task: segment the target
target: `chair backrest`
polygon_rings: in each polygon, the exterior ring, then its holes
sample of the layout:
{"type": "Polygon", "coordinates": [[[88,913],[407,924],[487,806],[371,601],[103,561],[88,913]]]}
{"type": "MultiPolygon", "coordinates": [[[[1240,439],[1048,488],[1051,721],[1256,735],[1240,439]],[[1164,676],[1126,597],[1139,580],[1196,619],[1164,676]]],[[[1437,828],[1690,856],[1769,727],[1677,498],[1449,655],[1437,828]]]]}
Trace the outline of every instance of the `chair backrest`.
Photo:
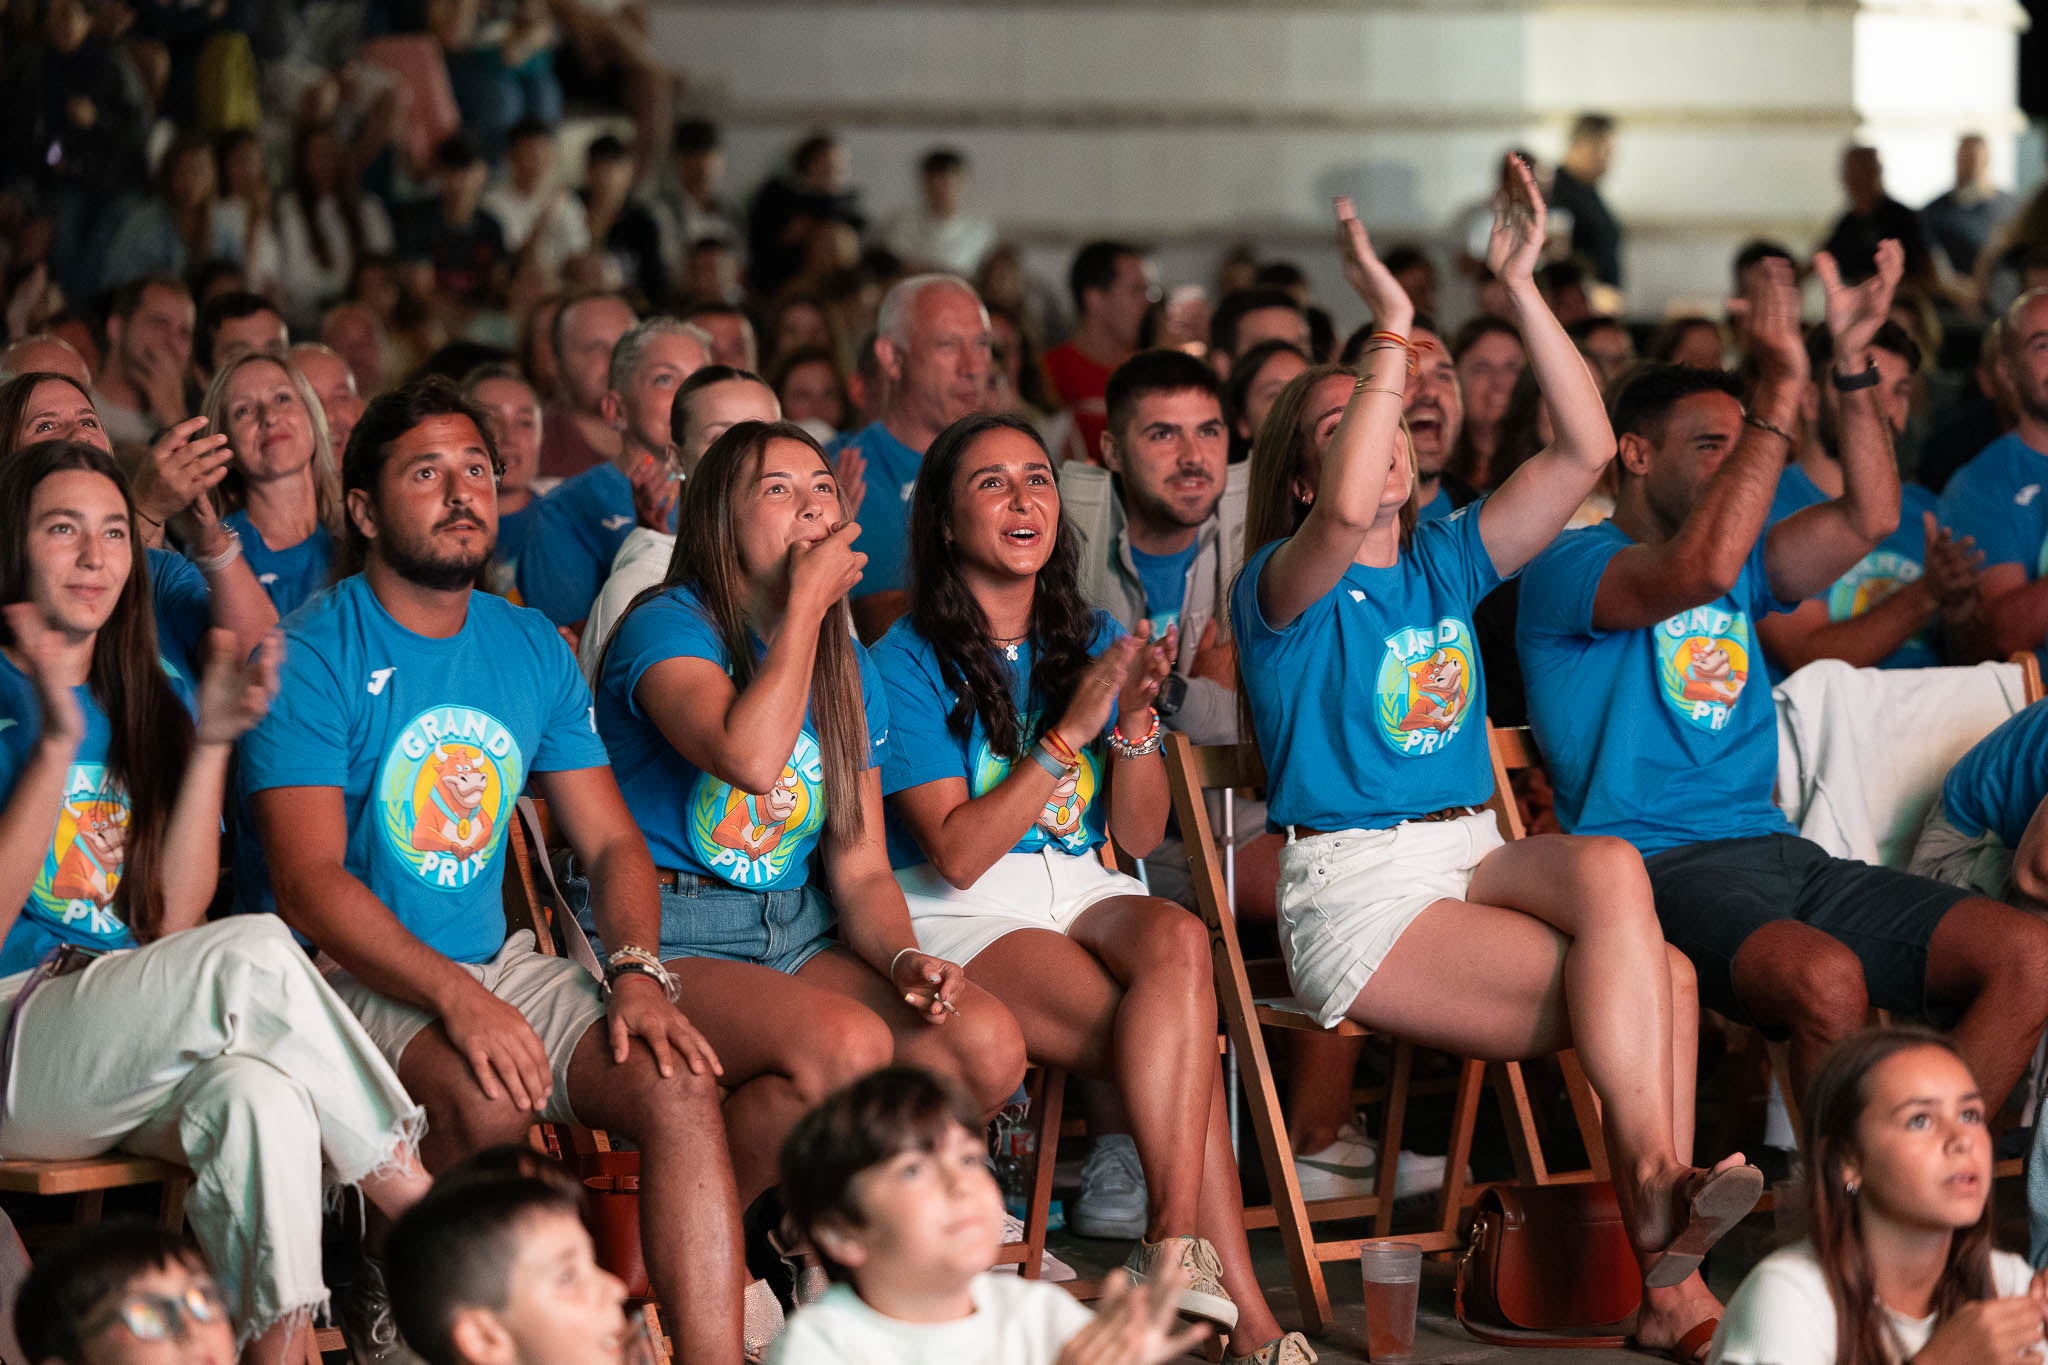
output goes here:
{"type": "Polygon", "coordinates": [[[1255,743],[1248,742],[1232,745],[1197,746],[1182,732],[1171,731],[1166,735],[1165,754],[1170,794],[1181,832],[1198,910],[1211,937],[1213,947],[1224,954],[1235,985],[1250,993],[1247,965],[1238,937],[1221,846],[1212,827],[1206,793],[1265,785],[1265,771],[1255,743]]]}
{"type": "Polygon", "coordinates": [[[2021,669],[2024,699],[2029,704],[2040,701],[2044,694],[2043,680],[2038,658],[2032,651],[2021,651],[2014,654],[2010,661],[2021,669]]]}
{"type": "MultiPolygon", "coordinates": [[[[537,947],[544,954],[555,955],[559,952],[553,928],[553,907],[536,874],[536,860],[548,857],[546,848],[533,848],[525,820],[514,818],[504,837],[512,863],[503,879],[503,897],[509,933],[525,930],[533,933],[537,947]]],[[[534,801],[539,805],[539,798],[521,798],[534,801]]]]}
{"type": "Polygon", "coordinates": [[[1497,815],[1503,838],[1511,841],[1525,837],[1526,832],[1512,788],[1513,774],[1523,771],[1539,771],[1543,768],[1541,755],[1528,726],[1497,728],[1488,723],[1487,728],[1491,763],[1494,779],[1494,791],[1485,805],[1497,815]]]}

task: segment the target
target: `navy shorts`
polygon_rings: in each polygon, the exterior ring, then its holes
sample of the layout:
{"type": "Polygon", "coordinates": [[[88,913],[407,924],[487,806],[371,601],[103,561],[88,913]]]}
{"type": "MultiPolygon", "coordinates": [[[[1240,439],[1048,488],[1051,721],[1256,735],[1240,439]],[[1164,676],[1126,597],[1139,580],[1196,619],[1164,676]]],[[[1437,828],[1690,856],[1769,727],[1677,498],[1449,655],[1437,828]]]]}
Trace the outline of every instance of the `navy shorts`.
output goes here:
{"type": "MultiPolygon", "coordinates": [[[[677,871],[674,886],[661,887],[661,939],[658,953],[663,961],[693,957],[752,963],[792,975],[819,953],[836,944],[834,912],[828,899],[813,885],[762,892],[735,887],[721,879],[677,871]]],[[[585,876],[573,872],[562,887],[570,907],[595,943],[597,936],[590,908],[590,885],[585,876]]]]}
{"type": "Polygon", "coordinates": [[[1793,919],[1826,933],[1852,950],[1861,963],[1871,1004],[1923,1018],[1929,1015],[1925,991],[1928,944],[1948,911],[1973,892],[1887,868],[1831,856],[1813,842],[1787,834],[1696,843],[1665,850],[1645,859],[1664,936],[1694,963],[1703,1003],[1738,1022],[1754,1023],[1735,997],[1732,962],[1748,936],[1769,923],[1793,919]]]}

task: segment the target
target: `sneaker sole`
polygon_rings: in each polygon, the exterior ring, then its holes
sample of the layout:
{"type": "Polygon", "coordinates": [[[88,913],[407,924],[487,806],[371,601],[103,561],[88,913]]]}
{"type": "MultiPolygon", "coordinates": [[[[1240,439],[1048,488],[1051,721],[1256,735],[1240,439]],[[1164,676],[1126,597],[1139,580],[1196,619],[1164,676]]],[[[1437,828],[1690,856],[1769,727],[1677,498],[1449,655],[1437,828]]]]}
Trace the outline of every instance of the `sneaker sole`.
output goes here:
{"type": "Polygon", "coordinates": [[[1216,1324],[1226,1333],[1235,1328],[1239,1315],[1239,1309],[1231,1299],[1221,1293],[1213,1294],[1193,1289],[1184,1289],[1179,1296],[1177,1306],[1180,1314],[1216,1324]]]}
{"type": "Polygon", "coordinates": [[[1101,1217],[1089,1215],[1078,1208],[1070,1213],[1067,1224],[1068,1229],[1080,1237],[1099,1240],[1135,1240],[1144,1236],[1148,1222],[1143,1215],[1127,1218],[1101,1217]]]}

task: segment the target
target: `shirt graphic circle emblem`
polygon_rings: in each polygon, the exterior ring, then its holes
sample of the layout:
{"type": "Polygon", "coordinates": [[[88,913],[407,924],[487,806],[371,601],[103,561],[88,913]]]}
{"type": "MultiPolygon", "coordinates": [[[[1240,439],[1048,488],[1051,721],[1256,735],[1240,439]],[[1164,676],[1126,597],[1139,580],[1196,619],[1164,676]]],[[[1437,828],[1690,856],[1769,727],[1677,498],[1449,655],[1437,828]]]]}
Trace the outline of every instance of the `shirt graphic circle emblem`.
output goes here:
{"type": "Polygon", "coordinates": [[[55,834],[30,893],[30,905],[41,917],[76,934],[114,939],[126,933],[126,925],[112,906],[124,871],[126,843],[131,823],[130,799],[99,763],[78,763],[70,767],[55,834]]]}
{"type": "Polygon", "coordinates": [[[758,795],[742,792],[706,773],[696,780],[690,801],[687,831],[691,848],[704,867],[736,886],[752,888],[774,886],[806,851],[825,819],[821,755],[813,735],[805,729],[770,791],[758,795]]]}
{"type": "Polygon", "coordinates": [[[1388,636],[1376,680],[1375,712],[1379,734],[1395,753],[1415,759],[1441,751],[1460,732],[1471,708],[1477,677],[1477,652],[1468,624],[1458,618],[1443,618],[1434,626],[1405,629],[1388,636]]]}
{"type": "MultiPolygon", "coordinates": [[[[1081,765],[1056,783],[1033,826],[1016,847],[1029,852],[1055,842],[1072,852],[1085,852],[1091,843],[1086,817],[1101,785],[1101,759],[1097,745],[1081,749],[1081,765]]],[[[982,796],[999,784],[1008,774],[1013,764],[993,754],[985,738],[976,738],[970,766],[972,797],[982,796]]],[[[1031,735],[1038,729],[1036,712],[1022,718],[1022,732],[1031,735]]],[[[1035,762],[1027,756],[1022,761],[1035,762]]]]}
{"type": "Polygon", "coordinates": [[[1655,630],[1660,689],[1669,706],[1696,728],[1708,731],[1722,731],[1747,682],[1752,668],[1751,634],[1746,615],[1714,606],[1696,608],[1664,621],[1655,630]]]}
{"type": "Polygon", "coordinates": [[[1921,579],[1923,567],[1904,555],[1888,550],[1878,549],[1865,556],[1830,587],[1827,597],[1829,621],[1837,622],[1856,618],[1880,604],[1904,586],[1921,579]]]}
{"type": "Polygon", "coordinates": [[[500,847],[510,810],[524,784],[523,758],[511,733],[491,714],[463,706],[442,706],[423,711],[402,729],[384,763],[377,798],[384,835],[391,850],[424,884],[437,889],[461,890],[486,872],[500,847]]]}

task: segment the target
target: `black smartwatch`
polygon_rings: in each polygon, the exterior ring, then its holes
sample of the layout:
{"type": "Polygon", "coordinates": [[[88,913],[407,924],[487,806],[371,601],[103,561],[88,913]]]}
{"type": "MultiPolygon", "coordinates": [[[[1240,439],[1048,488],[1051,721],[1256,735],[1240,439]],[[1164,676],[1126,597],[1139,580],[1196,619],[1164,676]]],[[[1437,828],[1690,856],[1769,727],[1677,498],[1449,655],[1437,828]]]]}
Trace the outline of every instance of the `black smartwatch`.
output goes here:
{"type": "Polygon", "coordinates": [[[1873,358],[1864,370],[1852,375],[1845,375],[1837,369],[1830,367],[1830,378],[1835,389],[1840,392],[1849,392],[1876,387],[1880,382],[1880,373],[1873,358]]]}
{"type": "Polygon", "coordinates": [[[1159,691],[1153,702],[1153,708],[1162,720],[1171,719],[1181,708],[1184,703],[1188,687],[1187,678],[1177,673],[1170,673],[1161,684],[1159,691]]]}

